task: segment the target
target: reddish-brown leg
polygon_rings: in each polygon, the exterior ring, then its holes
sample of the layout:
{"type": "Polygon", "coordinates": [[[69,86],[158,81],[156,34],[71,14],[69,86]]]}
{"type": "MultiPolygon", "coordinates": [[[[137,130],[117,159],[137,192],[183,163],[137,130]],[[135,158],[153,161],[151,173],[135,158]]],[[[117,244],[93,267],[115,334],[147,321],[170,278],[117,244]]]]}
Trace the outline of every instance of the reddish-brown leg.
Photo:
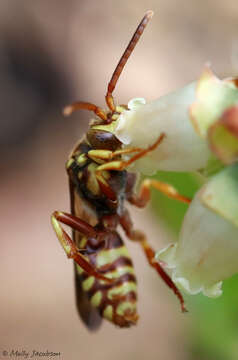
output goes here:
{"type": "MultiPolygon", "coordinates": [[[[81,249],[78,249],[76,245],[69,235],[65,231],[60,223],[62,223],[69,226],[73,229],[78,231],[87,237],[97,237],[97,233],[94,228],[85,222],[78,218],[72,215],[63,212],[55,211],[52,215],[51,219],[53,227],[60,242],[68,257],[73,259],[82,269],[90,275],[102,280],[109,282],[113,281],[102,275],[88,262],[84,256],[80,253],[81,249]]],[[[82,252],[85,252],[85,249],[82,249],[82,252]]]]}
{"type": "Polygon", "coordinates": [[[72,104],[67,106],[63,109],[63,113],[66,117],[67,116],[71,115],[74,111],[82,109],[92,111],[99,117],[103,120],[107,120],[107,116],[103,109],[91,103],[85,102],[76,102],[72,104]]]}
{"type": "Polygon", "coordinates": [[[152,187],[158,190],[170,198],[189,204],[192,200],[178,193],[178,191],[172,186],[166,183],[162,182],[152,179],[145,179],[142,183],[140,187],[139,194],[131,193],[127,198],[128,201],[134,205],[138,207],[145,207],[149,201],[150,199],[150,195],[151,187],[152,187]]]}
{"type": "Polygon", "coordinates": [[[102,171],[106,170],[110,170],[121,171],[125,169],[134,162],[145,156],[150,152],[156,149],[163,140],[165,136],[164,132],[158,138],[154,144],[145,149],[139,149],[138,147],[138,152],[127,161],[119,160],[111,161],[101,165],[96,169],[96,172],[99,173],[102,171]]]}
{"type": "Polygon", "coordinates": [[[120,223],[129,239],[139,242],[141,245],[148,261],[150,265],[154,268],[168,287],[172,289],[172,290],[178,298],[180,302],[182,312],[187,312],[182,295],[168,274],[164,270],[161,266],[155,259],[155,252],[148,242],[144,233],[140,231],[133,229],[133,224],[130,217],[129,213],[126,209],[123,214],[120,218],[120,223]]]}

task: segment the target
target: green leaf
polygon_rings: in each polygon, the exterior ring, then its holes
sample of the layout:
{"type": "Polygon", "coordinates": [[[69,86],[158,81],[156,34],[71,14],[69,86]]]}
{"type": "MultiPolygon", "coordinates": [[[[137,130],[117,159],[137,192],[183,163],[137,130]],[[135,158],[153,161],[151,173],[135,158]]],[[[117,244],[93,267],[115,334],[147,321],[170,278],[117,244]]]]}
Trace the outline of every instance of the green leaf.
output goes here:
{"type": "MultiPolygon", "coordinates": [[[[175,233],[178,234],[180,230],[183,219],[188,206],[185,204],[175,200],[173,200],[153,189],[152,205],[156,212],[167,226],[175,233]]],[[[172,185],[183,195],[192,198],[195,193],[201,185],[201,178],[195,174],[187,173],[168,172],[160,171],[152,178],[154,178],[160,181],[163,181],[172,185]]]]}

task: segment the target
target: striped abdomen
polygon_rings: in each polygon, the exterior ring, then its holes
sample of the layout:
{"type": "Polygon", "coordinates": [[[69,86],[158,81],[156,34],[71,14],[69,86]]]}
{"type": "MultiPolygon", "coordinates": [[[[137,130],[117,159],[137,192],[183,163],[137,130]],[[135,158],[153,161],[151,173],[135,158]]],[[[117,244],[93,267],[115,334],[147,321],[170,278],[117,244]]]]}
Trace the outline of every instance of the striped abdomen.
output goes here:
{"type": "MultiPolygon", "coordinates": [[[[89,261],[97,268],[97,270],[107,277],[115,279],[115,283],[109,284],[92,276],[88,276],[78,265],[77,270],[82,278],[82,288],[87,293],[92,305],[97,308],[102,316],[117,325],[123,327],[128,327],[136,323],[138,317],[136,309],[137,291],[136,280],[133,265],[127,249],[123,243],[118,233],[114,231],[106,235],[106,248],[88,256],[89,261]]],[[[81,244],[86,240],[84,237],[81,244]]]]}

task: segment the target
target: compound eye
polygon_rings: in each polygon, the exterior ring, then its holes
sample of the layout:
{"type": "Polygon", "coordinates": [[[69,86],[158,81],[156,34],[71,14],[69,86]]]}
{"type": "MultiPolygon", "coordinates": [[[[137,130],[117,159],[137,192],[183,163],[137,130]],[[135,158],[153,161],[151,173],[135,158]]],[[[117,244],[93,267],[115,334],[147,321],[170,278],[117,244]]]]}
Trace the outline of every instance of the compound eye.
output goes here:
{"type": "Polygon", "coordinates": [[[91,129],[87,134],[87,139],[92,147],[92,148],[97,149],[102,149],[114,151],[118,149],[120,147],[121,143],[116,137],[113,133],[107,131],[94,129],[91,129]]]}

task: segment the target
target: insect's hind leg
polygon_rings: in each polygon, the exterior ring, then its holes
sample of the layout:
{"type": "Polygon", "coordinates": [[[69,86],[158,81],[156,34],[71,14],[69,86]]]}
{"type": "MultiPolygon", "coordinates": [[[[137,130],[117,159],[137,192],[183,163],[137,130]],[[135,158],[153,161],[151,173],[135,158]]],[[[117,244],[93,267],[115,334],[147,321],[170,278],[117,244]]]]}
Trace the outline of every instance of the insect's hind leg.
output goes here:
{"type": "Polygon", "coordinates": [[[136,206],[141,208],[146,206],[150,199],[150,196],[151,188],[154,188],[161,192],[168,197],[175,200],[189,204],[192,200],[180,194],[174,187],[169,184],[157,180],[151,179],[146,179],[141,183],[140,188],[138,195],[133,192],[127,195],[127,200],[132,204],[136,206]]]}
{"type": "Polygon", "coordinates": [[[78,231],[84,235],[88,237],[97,237],[97,231],[91,226],[84,221],[72,215],[63,212],[55,211],[51,217],[51,221],[56,234],[68,258],[72,258],[87,274],[95,277],[95,278],[103,280],[108,282],[112,282],[112,280],[100,274],[86,259],[81,253],[86,249],[78,249],[75,243],[62,227],[61,223],[69,226],[73,229],[78,231]]]}
{"type": "Polygon", "coordinates": [[[130,216],[128,211],[126,209],[123,214],[120,218],[120,223],[126,234],[129,239],[139,242],[151,267],[153,267],[166,284],[173,291],[180,301],[181,307],[182,312],[187,312],[182,295],[168,274],[164,270],[160,264],[155,260],[155,252],[148,242],[144,233],[140,231],[133,228],[133,224],[130,216]]]}

